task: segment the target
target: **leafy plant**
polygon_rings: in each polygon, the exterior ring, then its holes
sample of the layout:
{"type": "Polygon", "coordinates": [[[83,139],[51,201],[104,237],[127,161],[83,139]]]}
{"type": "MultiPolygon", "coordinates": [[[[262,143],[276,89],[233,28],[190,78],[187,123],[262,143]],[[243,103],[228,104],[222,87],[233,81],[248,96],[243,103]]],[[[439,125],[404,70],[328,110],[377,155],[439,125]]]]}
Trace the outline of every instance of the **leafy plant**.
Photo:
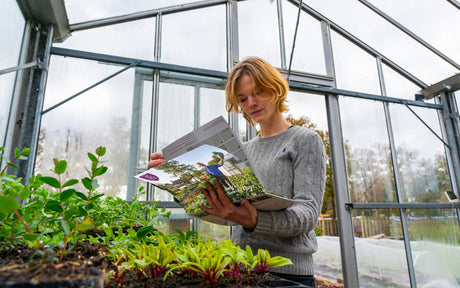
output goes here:
{"type": "Polygon", "coordinates": [[[170,268],[163,279],[166,279],[167,275],[176,269],[189,270],[194,271],[200,274],[204,277],[207,287],[215,287],[216,280],[227,270],[226,268],[230,261],[229,257],[225,257],[224,251],[220,249],[212,242],[209,240],[205,242],[201,242],[196,245],[184,245],[181,249],[176,251],[176,254],[178,262],[177,264],[171,264],[170,268]]]}
{"type": "Polygon", "coordinates": [[[262,276],[274,268],[283,266],[288,265],[293,265],[292,260],[279,256],[271,257],[267,250],[259,249],[257,254],[253,255],[252,249],[248,246],[246,246],[246,255],[248,260],[250,264],[251,269],[262,275],[262,276]]]}

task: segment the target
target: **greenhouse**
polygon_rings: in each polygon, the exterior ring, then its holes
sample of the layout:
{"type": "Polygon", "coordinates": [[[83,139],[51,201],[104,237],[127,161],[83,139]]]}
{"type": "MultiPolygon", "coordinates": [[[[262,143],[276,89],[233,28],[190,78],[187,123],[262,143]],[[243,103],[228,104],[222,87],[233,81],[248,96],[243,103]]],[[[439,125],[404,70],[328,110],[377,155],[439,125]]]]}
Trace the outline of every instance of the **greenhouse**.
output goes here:
{"type": "MultiPolygon", "coordinates": [[[[225,87],[228,74],[234,65],[250,56],[261,57],[274,66],[288,81],[287,111],[282,114],[290,123],[312,129],[321,136],[327,155],[325,187],[321,213],[315,228],[318,250],[314,255],[315,277],[338,287],[460,287],[460,115],[456,95],[460,89],[460,3],[456,0],[389,1],[357,0],[199,0],[2,0],[0,4],[0,172],[0,254],[21,239],[38,247],[72,248],[71,237],[83,242],[83,230],[89,229],[89,214],[97,224],[104,212],[99,201],[109,199],[118,205],[131,204],[135,207],[112,213],[126,218],[134,208],[146,214],[141,232],[152,233],[147,227],[160,231],[164,237],[156,240],[158,245],[169,245],[167,235],[175,231],[179,234],[196,231],[201,238],[224,244],[231,236],[230,226],[213,224],[188,215],[171,194],[134,177],[148,169],[149,155],[162,150],[177,139],[219,116],[224,118],[242,143],[257,137],[261,127],[249,125],[241,113],[227,112],[225,87]],[[38,207],[40,200],[44,206],[35,212],[41,220],[34,223],[28,209],[38,207]],[[58,200],[40,193],[46,190],[62,192],[58,200]],[[53,223],[62,229],[60,236],[51,236],[53,223]],[[86,208],[75,208],[76,202],[86,200],[86,208]]],[[[21,287],[4,280],[0,276],[0,287],[21,287]]],[[[0,261],[0,275],[9,266],[0,261]]],[[[137,231],[137,238],[150,237],[137,231]]],[[[120,234],[109,234],[119,241],[120,234]]]]}

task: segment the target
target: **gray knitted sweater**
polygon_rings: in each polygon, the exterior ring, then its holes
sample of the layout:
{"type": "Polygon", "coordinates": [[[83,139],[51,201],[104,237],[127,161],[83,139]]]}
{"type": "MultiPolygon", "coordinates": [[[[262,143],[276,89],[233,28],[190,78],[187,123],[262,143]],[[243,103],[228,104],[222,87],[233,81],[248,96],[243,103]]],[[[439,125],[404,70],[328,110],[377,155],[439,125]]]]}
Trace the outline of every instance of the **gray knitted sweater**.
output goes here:
{"type": "Polygon", "coordinates": [[[314,275],[314,265],[312,255],[317,249],[317,243],[315,234],[313,230],[318,220],[321,210],[325,181],[326,156],[324,146],[320,137],[315,131],[302,127],[294,126],[274,136],[265,138],[257,137],[245,144],[245,150],[253,166],[257,170],[262,184],[266,191],[277,193],[292,199],[311,200],[301,204],[297,203],[285,209],[277,211],[258,211],[258,222],[256,228],[252,232],[245,229],[241,226],[233,226],[232,231],[232,240],[237,242],[244,250],[248,244],[256,254],[259,249],[267,249],[271,256],[281,256],[291,259],[294,265],[285,266],[271,270],[275,272],[300,275],[314,275]]]}

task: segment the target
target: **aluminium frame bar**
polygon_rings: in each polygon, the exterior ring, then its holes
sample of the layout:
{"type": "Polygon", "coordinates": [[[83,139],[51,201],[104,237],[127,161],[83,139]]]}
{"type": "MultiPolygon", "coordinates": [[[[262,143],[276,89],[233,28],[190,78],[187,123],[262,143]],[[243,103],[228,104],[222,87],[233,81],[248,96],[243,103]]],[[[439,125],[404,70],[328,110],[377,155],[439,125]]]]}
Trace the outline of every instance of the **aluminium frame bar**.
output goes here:
{"type": "Polygon", "coordinates": [[[451,209],[456,208],[456,209],[460,208],[460,203],[345,203],[347,209],[451,209]]]}
{"type": "Polygon", "coordinates": [[[460,70],[460,65],[450,58],[435,48],[427,42],[408,29],[403,25],[398,22],[372,4],[365,0],[357,0],[366,6],[380,16],[406,34],[438,56],[456,68],[460,70]]]}
{"type": "Polygon", "coordinates": [[[72,24],[69,25],[70,32],[90,29],[95,28],[137,20],[154,17],[160,14],[164,15],[169,14],[208,7],[225,4],[231,0],[207,0],[203,1],[186,4],[182,4],[138,12],[117,16],[105,18],[72,24]]]}
{"type": "Polygon", "coordinates": [[[12,72],[14,72],[20,70],[31,68],[41,68],[42,65],[40,61],[38,60],[34,60],[34,61],[24,64],[0,70],[0,75],[6,74],[12,72]]]}
{"type": "Polygon", "coordinates": [[[47,112],[51,111],[65,103],[82,94],[99,85],[107,81],[121,73],[135,66],[140,62],[138,60],[137,62],[131,63],[131,64],[116,72],[99,81],[82,90],[58,103],[41,112],[42,115],[46,114],[47,112]]]}
{"type": "MultiPolygon", "coordinates": [[[[71,57],[123,65],[130,65],[135,62],[138,62],[136,67],[164,70],[168,71],[193,74],[198,75],[216,78],[226,79],[228,74],[227,72],[192,67],[173,64],[169,64],[155,61],[140,60],[140,59],[117,56],[90,52],[56,47],[51,47],[51,54],[61,56],[71,57]]],[[[289,85],[291,89],[315,94],[330,95],[339,95],[378,101],[382,101],[399,104],[430,108],[441,110],[443,105],[428,103],[419,101],[390,97],[374,94],[353,91],[328,87],[314,85],[302,82],[289,81],[289,85]]]]}
{"type": "MultiPolygon", "coordinates": [[[[383,102],[387,132],[389,142],[390,154],[393,169],[394,184],[396,191],[396,199],[397,203],[401,203],[403,198],[401,177],[399,172],[399,162],[397,158],[396,147],[394,136],[389,104],[388,102],[383,102]]],[[[406,260],[410,282],[412,287],[416,286],[416,279],[411,246],[409,232],[409,228],[407,222],[407,212],[403,209],[399,209],[403,239],[404,243],[406,260]]],[[[376,57],[376,61],[379,78],[381,94],[387,96],[386,86],[385,83],[381,58],[376,57]]]]}

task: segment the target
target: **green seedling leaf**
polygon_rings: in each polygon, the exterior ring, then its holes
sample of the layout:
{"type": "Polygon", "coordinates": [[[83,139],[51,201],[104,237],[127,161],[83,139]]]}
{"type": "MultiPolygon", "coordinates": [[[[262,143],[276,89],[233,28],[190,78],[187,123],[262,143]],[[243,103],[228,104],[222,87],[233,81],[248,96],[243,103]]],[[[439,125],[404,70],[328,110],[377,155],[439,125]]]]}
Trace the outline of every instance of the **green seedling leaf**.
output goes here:
{"type": "Polygon", "coordinates": [[[63,188],[74,185],[78,183],[78,180],[76,179],[72,179],[68,181],[63,184],[62,187],[63,188]]]}
{"type": "Polygon", "coordinates": [[[64,202],[74,195],[76,192],[76,190],[74,189],[69,189],[65,190],[61,193],[60,198],[61,202],[64,202]]]}
{"type": "Polygon", "coordinates": [[[84,206],[81,206],[78,208],[82,217],[83,215],[84,217],[88,216],[88,212],[85,208],[84,206]]]}
{"type": "Polygon", "coordinates": [[[83,200],[87,201],[88,199],[86,195],[84,193],[80,192],[76,192],[75,195],[83,200]]]}
{"type": "Polygon", "coordinates": [[[93,227],[93,223],[91,219],[91,218],[86,217],[83,221],[79,223],[75,229],[78,231],[85,231],[92,228],[93,227]]]}
{"type": "Polygon", "coordinates": [[[55,167],[54,172],[59,175],[63,174],[65,172],[67,165],[67,161],[63,160],[59,161],[55,164],[55,167]]]}
{"type": "Polygon", "coordinates": [[[66,235],[69,235],[70,233],[70,228],[67,222],[63,220],[61,220],[60,223],[63,230],[66,235]]]}
{"type": "Polygon", "coordinates": [[[100,157],[104,156],[106,152],[106,148],[101,146],[96,149],[96,154],[100,157]]]}
{"type": "Polygon", "coordinates": [[[15,148],[14,153],[16,159],[17,157],[17,160],[20,156],[20,152],[18,148],[15,148]]]}
{"type": "Polygon", "coordinates": [[[24,235],[24,239],[28,241],[35,241],[38,237],[40,235],[31,233],[27,233],[24,235]]]}
{"type": "Polygon", "coordinates": [[[8,176],[1,176],[1,177],[0,179],[5,181],[12,182],[16,182],[16,181],[15,179],[8,176]]]}
{"type": "Polygon", "coordinates": [[[16,168],[14,169],[19,169],[19,167],[10,162],[9,165],[11,167],[16,168]]]}
{"type": "Polygon", "coordinates": [[[61,206],[60,202],[59,202],[55,200],[50,200],[46,203],[45,207],[45,211],[54,211],[60,213],[64,212],[63,211],[63,208],[61,206]]]}
{"type": "Polygon", "coordinates": [[[149,233],[153,232],[154,230],[153,226],[148,226],[140,228],[137,232],[137,237],[139,238],[143,238],[149,233]]]}
{"type": "Polygon", "coordinates": [[[40,180],[52,187],[57,188],[61,188],[60,183],[56,178],[52,177],[48,177],[44,176],[45,177],[41,177],[40,180]]]}
{"type": "Polygon", "coordinates": [[[87,155],[91,162],[96,162],[97,164],[98,160],[97,157],[93,154],[92,153],[88,153],[87,155]]]}
{"type": "Polygon", "coordinates": [[[21,152],[21,155],[26,156],[28,156],[31,152],[30,148],[24,147],[21,152]]]}
{"type": "Polygon", "coordinates": [[[0,211],[5,214],[9,214],[13,212],[14,211],[19,209],[19,204],[14,198],[7,196],[0,196],[0,211]]]}
{"type": "Polygon", "coordinates": [[[99,176],[105,174],[108,169],[107,167],[103,166],[100,167],[96,169],[95,168],[94,175],[95,176],[99,176]]]}
{"type": "Polygon", "coordinates": [[[29,198],[31,193],[30,189],[28,187],[24,187],[19,194],[20,199],[23,200],[29,198]]]}
{"type": "Polygon", "coordinates": [[[81,180],[85,188],[89,190],[93,190],[93,186],[92,186],[90,178],[86,177],[81,180]]]}
{"type": "Polygon", "coordinates": [[[91,186],[92,186],[94,190],[98,188],[99,187],[101,186],[99,185],[97,179],[94,179],[91,184],[91,186]]]}

